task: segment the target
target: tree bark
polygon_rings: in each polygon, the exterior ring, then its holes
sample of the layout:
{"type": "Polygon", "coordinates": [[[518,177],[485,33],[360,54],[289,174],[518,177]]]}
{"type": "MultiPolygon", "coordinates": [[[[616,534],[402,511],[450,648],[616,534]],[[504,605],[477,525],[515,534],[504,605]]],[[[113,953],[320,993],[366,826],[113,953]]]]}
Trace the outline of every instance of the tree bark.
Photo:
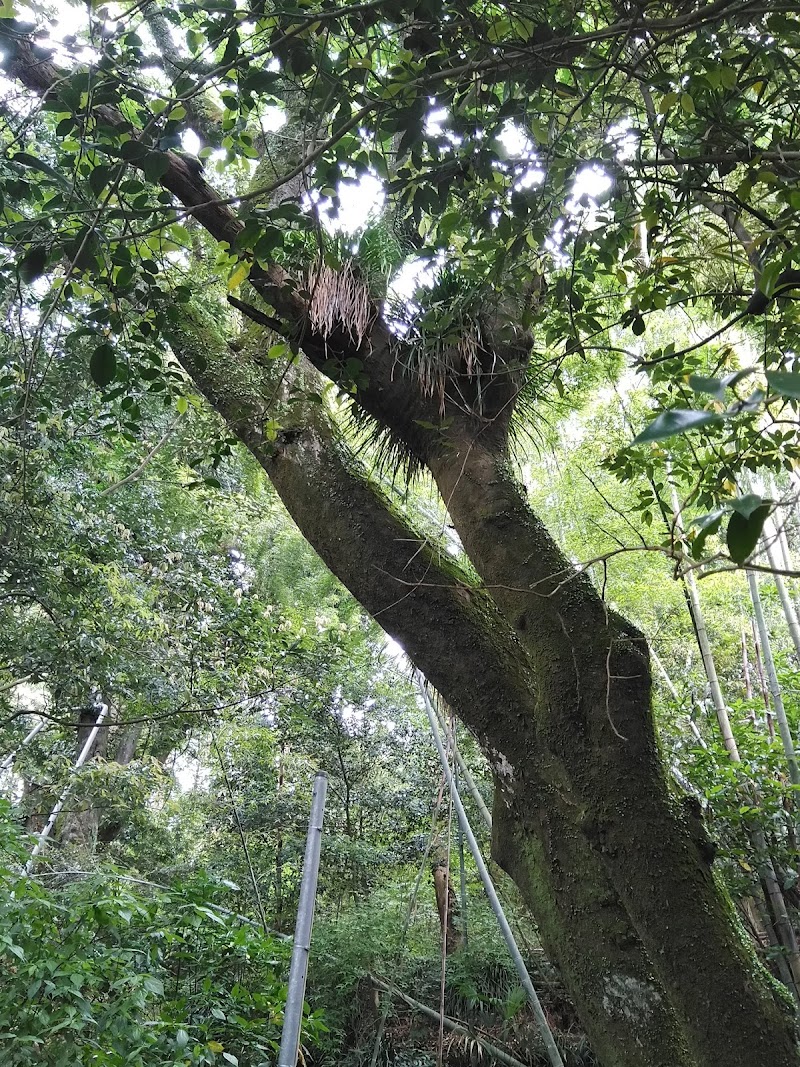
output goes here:
{"type": "Polygon", "coordinates": [[[543,780],[558,789],[571,810],[573,827],[595,847],[682,1024],[690,1050],[699,1064],[797,1062],[790,1014],[780,1005],[766,973],[754,964],[753,954],[740,935],[729,900],[722,894],[685,818],[680,818],[668,790],[652,721],[650,669],[643,636],[607,609],[584,574],[576,575],[524,500],[503,455],[465,435],[429,464],[467,553],[537,668],[536,707],[515,751],[498,753],[495,767],[510,780],[516,827],[531,822],[531,768],[539,766],[543,780]]]}
{"type": "MultiPolygon", "coordinates": [[[[61,845],[78,845],[90,852],[96,848],[101,817],[101,812],[94,801],[83,799],[77,790],[73,790],[63,815],[58,834],[61,845]]],[[[97,707],[87,707],[81,711],[75,739],[75,754],[77,758],[86,743],[97,718],[97,707]]],[[[108,746],[108,729],[100,729],[90,754],[90,758],[97,756],[105,758],[108,746]]]]}
{"type": "Polygon", "coordinates": [[[436,904],[445,951],[449,955],[462,947],[463,938],[458,926],[459,912],[450,871],[449,857],[443,848],[432,859],[431,868],[436,904]]]}

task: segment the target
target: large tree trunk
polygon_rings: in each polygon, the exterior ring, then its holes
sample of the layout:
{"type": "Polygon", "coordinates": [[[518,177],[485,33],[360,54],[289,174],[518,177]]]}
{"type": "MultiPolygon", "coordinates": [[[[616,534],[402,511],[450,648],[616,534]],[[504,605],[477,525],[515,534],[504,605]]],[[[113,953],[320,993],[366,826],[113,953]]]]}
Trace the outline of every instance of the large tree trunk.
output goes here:
{"type": "Polygon", "coordinates": [[[561,972],[602,1063],[608,1067],[663,1067],[797,1063],[789,1013],[745,946],[693,838],[690,821],[670,799],[660,763],[649,708],[649,672],[642,637],[607,612],[587,580],[579,579],[527,508],[504,469],[492,470],[481,502],[461,460],[461,486],[447,485],[444,464],[433,466],[468,549],[478,562],[502,552],[511,580],[487,579],[491,597],[405,523],[367,479],[318,405],[287,405],[281,413],[284,429],[275,445],[263,437],[263,396],[274,396],[257,364],[244,353],[234,369],[226,352],[214,360],[208,334],[197,337],[186,331],[178,344],[184,366],[264,467],[301,530],[331,568],[406,651],[477,736],[496,773],[494,854],[517,882],[537,918],[544,947],[561,972]],[[521,542],[519,529],[502,530],[509,521],[509,503],[497,511],[498,494],[507,494],[531,527],[521,542]],[[558,572],[561,577],[531,597],[529,586],[558,572]],[[678,979],[670,966],[685,953],[686,969],[678,979]],[[710,1038],[699,1033],[698,1017],[705,1012],[710,1038]],[[616,648],[609,659],[607,640],[613,634],[616,648]],[[720,1012],[720,1025],[706,1016],[720,1012]]]}

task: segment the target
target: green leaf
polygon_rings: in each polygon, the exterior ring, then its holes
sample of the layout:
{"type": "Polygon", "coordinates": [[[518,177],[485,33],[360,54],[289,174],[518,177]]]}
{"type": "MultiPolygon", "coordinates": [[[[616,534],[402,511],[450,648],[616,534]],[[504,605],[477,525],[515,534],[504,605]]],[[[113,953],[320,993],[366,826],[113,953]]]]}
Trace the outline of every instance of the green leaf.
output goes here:
{"type": "Polygon", "coordinates": [[[758,287],[760,291],[769,297],[773,296],[777,282],[782,270],[782,266],[780,261],[774,260],[765,266],[759,278],[758,287]]]}
{"type": "Polygon", "coordinates": [[[718,532],[725,512],[725,508],[719,508],[693,521],[693,525],[698,526],[698,531],[691,544],[691,554],[694,559],[698,559],[702,556],[707,538],[718,532]]]}
{"type": "Polygon", "coordinates": [[[732,511],[735,511],[747,519],[760,507],[765,503],[764,499],[759,495],[750,493],[733,499],[727,502],[732,511]]]}
{"type": "Polygon", "coordinates": [[[137,140],[131,139],[121,145],[120,150],[121,159],[131,162],[139,162],[149,150],[137,140]]]}
{"type": "Polygon", "coordinates": [[[12,158],[12,162],[26,167],[44,174],[51,178],[60,185],[68,188],[69,184],[65,179],[64,176],[47,163],[32,154],[25,152],[17,152],[12,158]]]}
{"type": "Polygon", "coordinates": [[[92,379],[99,388],[106,388],[114,379],[116,375],[116,358],[113,347],[107,343],[103,343],[94,350],[90,360],[89,368],[92,379]]]}
{"type": "Polygon", "coordinates": [[[239,287],[247,278],[251,270],[252,264],[247,262],[242,262],[235,268],[228,281],[227,285],[228,293],[239,287]]]}
{"type": "Polygon", "coordinates": [[[631,443],[635,445],[661,440],[702,427],[717,424],[723,421],[720,415],[712,412],[676,409],[660,413],[631,443]]]}
{"type": "Polygon", "coordinates": [[[64,253],[73,264],[74,268],[78,270],[89,270],[95,268],[96,258],[100,252],[100,242],[96,231],[93,226],[83,225],[75,235],[65,240],[63,245],[64,253]]]}
{"type": "Polygon", "coordinates": [[[800,400],[800,373],[794,372],[766,372],[766,379],[769,386],[770,390],[782,396],[800,400]]]}
{"type": "Polygon", "coordinates": [[[159,152],[149,152],[144,157],[141,164],[145,176],[150,182],[157,183],[166,173],[169,168],[169,159],[165,153],[159,152]]]}
{"type": "Polygon", "coordinates": [[[733,511],[728,525],[726,541],[730,557],[736,563],[743,564],[755,548],[763,529],[764,523],[770,512],[770,505],[760,505],[747,518],[738,511],[733,511]]]}
{"type": "Polygon", "coordinates": [[[88,180],[89,187],[95,196],[99,196],[108,183],[112,173],[112,167],[105,165],[101,165],[92,169],[89,175],[88,180]]]}
{"type": "MultiPolygon", "coordinates": [[[[195,910],[200,914],[210,919],[216,923],[224,926],[224,921],[218,914],[208,907],[201,905],[196,905],[195,910]]],[[[214,487],[219,487],[219,482],[214,479],[214,487]]]]}
{"type": "Polygon", "coordinates": [[[723,400],[726,387],[726,381],[722,379],[708,377],[692,374],[688,379],[691,389],[695,392],[703,393],[712,395],[717,400],[723,400]]]}
{"type": "Polygon", "coordinates": [[[23,256],[18,265],[18,274],[21,281],[26,284],[30,285],[44,273],[47,261],[48,254],[46,246],[39,245],[33,247],[23,256]]]}

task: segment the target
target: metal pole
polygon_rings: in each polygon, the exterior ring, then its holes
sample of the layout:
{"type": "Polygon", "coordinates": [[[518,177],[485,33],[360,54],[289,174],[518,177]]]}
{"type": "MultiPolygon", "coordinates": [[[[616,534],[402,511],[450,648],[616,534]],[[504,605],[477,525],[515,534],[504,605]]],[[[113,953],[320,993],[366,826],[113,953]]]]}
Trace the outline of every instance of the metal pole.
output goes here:
{"type": "Polygon", "coordinates": [[[473,857],[486,893],[509,951],[511,955],[521,983],[526,993],[535,1017],[539,1031],[552,1067],[565,1067],[555,1042],[537,994],[506,917],[472,831],[459,795],[455,788],[444,747],[439,733],[435,713],[425,689],[423,677],[416,671],[416,681],[424,703],[437,750],[452,796],[461,827],[473,857]]]}
{"type": "Polygon", "coordinates": [[[24,738],[21,742],[18,749],[14,749],[0,764],[0,772],[9,769],[13,764],[19,749],[28,744],[46,725],[46,720],[40,720],[24,738]]]}
{"type": "MultiPolygon", "coordinates": [[[[30,874],[33,868],[36,857],[40,854],[73,787],[72,777],[71,776],[38,838],[37,842],[25,867],[25,874],[30,874]]],[[[101,703],[99,713],[77,760],[72,769],[71,775],[85,763],[89,756],[103,720],[110,709],[107,704],[101,703]]]]}
{"type": "Polygon", "coordinates": [[[320,857],[323,818],[328,782],[327,774],[320,770],[315,776],[297,915],[278,1063],[278,1067],[296,1067],[298,1055],[303,1008],[320,857]]]}
{"type": "MultiPolygon", "coordinates": [[[[464,835],[459,822],[458,834],[459,873],[460,887],[460,907],[461,929],[464,949],[468,948],[468,923],[466,877],[465,864],[464,835]]],[[[457,761],[454,766],[454,777],[456,792],[459,788],[458,771],[459,765],[457,761]]],[[[453,752],[457,757],[457,749],[453,752]]]]}
{"type": "MultiPolygon", "coordinates": [[[[454,745],[454,752],[457,763],[465,784],[476,805],[482,820],[488,829],[492,831],[492,816],[457,746],[454,745]]],[[[439,709],[435,709],[437,720],[449,741],[451,736],[449,726],[444,715],[439,713],[439,709]]]]}

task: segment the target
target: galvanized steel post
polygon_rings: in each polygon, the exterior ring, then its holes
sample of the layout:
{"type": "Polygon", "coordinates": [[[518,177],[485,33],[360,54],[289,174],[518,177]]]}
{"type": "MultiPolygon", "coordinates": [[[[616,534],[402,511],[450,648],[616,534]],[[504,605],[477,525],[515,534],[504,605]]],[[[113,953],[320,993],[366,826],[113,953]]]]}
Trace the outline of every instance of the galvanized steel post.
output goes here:
{"type": "Polygon", "coordinates": [[[303,1007],[320,858],[323,818],[328,781],[326,772],[319,771],[315,776],[296,923],[278,1063],[278,1067],[296,1067],[299,1047],[303,1007]]]}

